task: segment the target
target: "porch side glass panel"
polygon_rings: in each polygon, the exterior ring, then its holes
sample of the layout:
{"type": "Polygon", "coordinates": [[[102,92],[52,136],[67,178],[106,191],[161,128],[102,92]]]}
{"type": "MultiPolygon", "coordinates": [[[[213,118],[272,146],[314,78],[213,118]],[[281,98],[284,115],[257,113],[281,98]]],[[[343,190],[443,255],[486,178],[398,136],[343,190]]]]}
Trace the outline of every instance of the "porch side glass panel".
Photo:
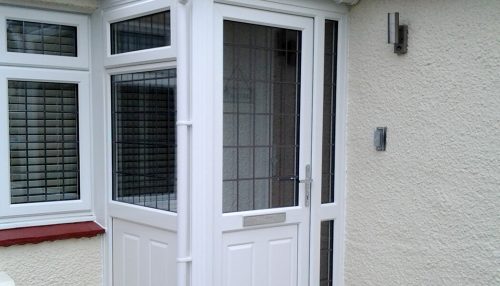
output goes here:
{"type": "MultiPolygon", "coordinates": [[[[336,103],[337,53],[338,31],[338,21],[326,20],[325,25],[324,67],[324,77],[323,82],[324,86],[323,103],[323,126],[322,149],[323,158],[322,165],[321,200],[322,204],[329,203],[333,203],[335,199],[334,183],[335,165],[335,145],[336,103]]],[[[334,280],[333,274],[334,224],[333,220],[321,221],[320,264],[320,286],[331,286],[334,280]]]]}
{"type": "Polygon", "coordinates": [[[177,208],[176,201],[176,94],[175,90],[176,70],[172,69],[114,75],[111,77],[112,111],[113,175],[113,200],[158,209],[175,212],[177,208]]]}

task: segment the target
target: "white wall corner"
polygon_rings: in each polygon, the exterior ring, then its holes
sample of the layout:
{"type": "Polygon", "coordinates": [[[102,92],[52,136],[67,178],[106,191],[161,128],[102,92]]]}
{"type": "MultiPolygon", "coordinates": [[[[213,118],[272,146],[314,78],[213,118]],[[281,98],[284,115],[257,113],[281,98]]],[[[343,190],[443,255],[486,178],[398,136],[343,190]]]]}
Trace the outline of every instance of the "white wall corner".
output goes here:
{"type": "Polygon", "coordinates": [[[15,284],[11,277],[4,272],[0,272],[0,286],[15,286],[15,284]]]}

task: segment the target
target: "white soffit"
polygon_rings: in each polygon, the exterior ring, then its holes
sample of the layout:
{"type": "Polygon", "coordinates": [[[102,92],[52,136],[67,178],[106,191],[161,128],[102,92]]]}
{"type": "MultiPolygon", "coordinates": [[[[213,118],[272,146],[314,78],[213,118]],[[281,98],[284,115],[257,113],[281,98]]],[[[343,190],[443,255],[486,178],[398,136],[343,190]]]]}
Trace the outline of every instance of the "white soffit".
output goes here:
{"type": "Polygon", "coordinates": [[[37,8],[56,10],[72,12],[86,13],[89,14],[96,10],[98,6],[98,0],[0,0],[0,4],[8,4],[18,6],[37,8]]]}
{"type": "Polygon", "coordinates": [[[338,4],[355,5],[360,1],[358,0],[334,0],[334,2],[336,2],[338,4]]]}

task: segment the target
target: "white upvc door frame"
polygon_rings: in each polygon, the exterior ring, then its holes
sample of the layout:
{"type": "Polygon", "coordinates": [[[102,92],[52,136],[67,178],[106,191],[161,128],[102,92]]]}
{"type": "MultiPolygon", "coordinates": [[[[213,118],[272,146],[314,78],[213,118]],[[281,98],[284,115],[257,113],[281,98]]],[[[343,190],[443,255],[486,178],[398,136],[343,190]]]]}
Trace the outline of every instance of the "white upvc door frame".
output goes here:
{"type": "MultiPolygon", "coordinates": [[[[190,67],[193,116],[193,133],[192,142],[203,142],[203,144],[193,144],[191,185],[193,195],[191,199],[191,216],[192,274],[191,285],[215,286],[213,257],[220,254],[214,252],[214,246],[219,238],[214,228],[218,214],[215,192],[212,186],[216,184],[216,171],[213,167],[213,162],[218,159],[214,151],[218,147],[216,142],[209,140],[217,130],[212,118],[219,116],[215,110],[216,85],[214,83],[214,57],[215,52],[213,19],[215,2],[203,0],[192,0],[191,59],[190,67]]],[[[336,122],[335,203],[315,207],[311,213],[311,241],[316,241],[317,245],[311,242],[310,286],[316,285],[319,280],[319,253],[320,221],[335,219],[334,264],[334,285],[344,285],[344,246],[346,159],[345,148],[347,107],[347,24],[347,7],[324,0],[314,1],[278,0],[274,1],[252,0],[214,0],[218,3],[233,5],[314,18],[314,78],[313,89],[314,97],[313,108],[315,112],[313,119],[313,127],[322,122],[322,112],[316,112],[322,104],[323,88],[323,73],[324,23],[325,19],[339,21],[337,76],[337,118],[336,122]]],[[[312,161],[321,162],[321,141],[322,131],[314,127],[313,132],[312,161]]],[[[321,201],[319,188],[313,183],[312,204],[319,206],[321,201]]],[[[321,168],[313,168],[313,181],[320,182],[321,168]]]]}
{"type": "MultiPolygon", "coordinates": [[[[336,101],[335,144],[335,178],[334,185],[335,203],[321,204],[321,184],[313,183],[311,201],[311,242],[310,285],[316,285],[320,279],[320,248],[321,222],[334,220],[334,230],[333,285],[344,285],[344,248],[345,226],[346,158],[347,104],[347,20],[346,14],[322,12],[315,16],[315,63],[314,92],[315,96],[313,104],[313,127],[322,126],[323,120],[324,62],[325,30],[325,20],[333,20],[338,22],[336,101]]],[[[322,172],[322,144],[323,128],[313,128],[313,136],[312,159],[313,163],[312,176],[313,182],[321,182],[322,172]]]]}

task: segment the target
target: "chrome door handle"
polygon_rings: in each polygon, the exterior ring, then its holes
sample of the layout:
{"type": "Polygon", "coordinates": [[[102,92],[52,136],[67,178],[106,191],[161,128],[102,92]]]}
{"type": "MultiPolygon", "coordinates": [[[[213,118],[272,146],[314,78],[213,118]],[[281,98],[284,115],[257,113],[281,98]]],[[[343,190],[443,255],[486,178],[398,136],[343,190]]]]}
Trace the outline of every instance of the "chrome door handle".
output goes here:
{"type": "Polygon", "coordinates": [[[292,176],[288,177],[277,177],[276,180],[279,181],[298,181],[298,176],[292,176]]]}
{"type": "Polygon", "coordinates": [[[306,167],[305,174],[306,172],[305,177],[303,180],[299,180],[299,183],[304,183],[305,185],[305,206],[308,207],[309,207],[310,203],[311,189],[312,181],[312,175],[311,168],[310,164],[307,164],[306,167]]]}

